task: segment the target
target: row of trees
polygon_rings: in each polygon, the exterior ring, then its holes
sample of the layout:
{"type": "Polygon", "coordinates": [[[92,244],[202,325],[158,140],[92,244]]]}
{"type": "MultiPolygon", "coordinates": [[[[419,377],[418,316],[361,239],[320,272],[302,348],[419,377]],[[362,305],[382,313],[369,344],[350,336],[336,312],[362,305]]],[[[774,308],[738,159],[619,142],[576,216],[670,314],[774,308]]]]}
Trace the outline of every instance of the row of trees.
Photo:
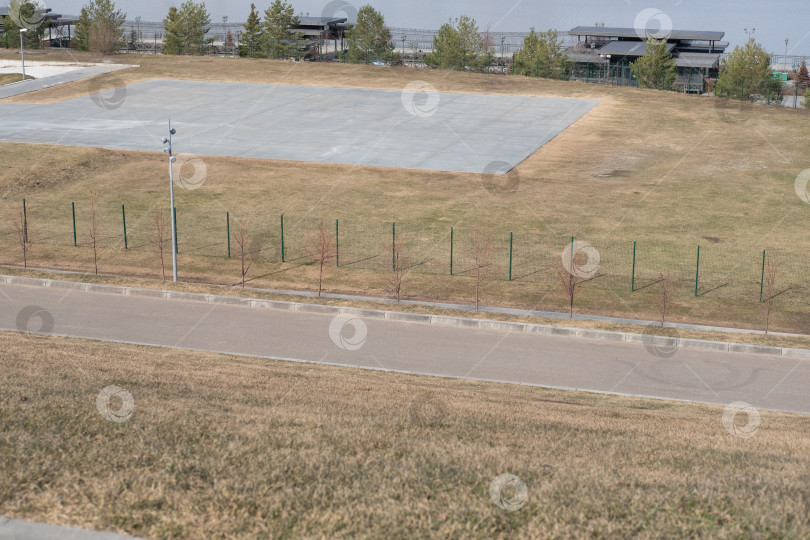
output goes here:
{"type": "MultiPolygon", "coordinates": [[[[268,58],[287,58],[298,55],[301,48],[306,48],[303,35],[294,31],[301,24],[291,4],[283,0],[274,0],[261,16],[252,3],[239,50],[241,56],[268,58]]],[[[471,71],[488,70],[492,64],[492,54],[496,47],[489,31],[481,33],[474,18],[462,14],[455,22],[442,25],[433,41],[433,51],[426,55],[425,62],[431,68],[471,71]]],[[[746,100],[780,93],[781,82],[772,76],[770,54],[752,38],[743,46],[737,46],[728,58],[723,60],[715,89],[717,96],[746,100]]],[[[76,26],[75,43],[78,49],[110,54],[124,46],[124,27],[126,13],[117,8],[113,0],[91,0],[83,8],[76,26]]],[[[567,79],[572,65],[557,31],[536,32],[533,28],[512,59],[512,73],[524,76],[567,79]]],[[[206,36],[210,29],[211,17],[204,3],[187,0],[179,7],[171,6],[164,21],[164,54],[202,54],[214,39],[206,36]]],[[[368,4],[358,10],[357,22],[339,39],[346,40],[345,61],[366,63],[382,59],[394,59],[392,37],[382,14],[368,4]]],[[[649,39],[645,54],[630,65],[640,87],[671,90],[677,77],[677,67],[665,40],[649,39]]],[[[41,7],[35,0],[12,0],[10,7],[11,16],[2,18],[3,28],[12,39],[20,39],[18,21],[30,21],[36,18],[41,7]]],[[[797,94],[810,92],[810,75],[804,62],[796,76],[797,94]]],[[[41,26],[35,25],[24,37],[28,46],[37,46],[42,36],[41,26]]],[[[233,42],[231,35],[226,41],[233,42]]]]}
{"type": "MultiPolygon", "coordinates": [[[[426,64],[431,68],[471,71],[480,71],[490,69],[497,45],[494,41],[489,30],[481,34],[474,18],[463,15],[453,24],[447,23],[442,26],[433,40],[433,51],[426,56],[426,64]]],[[[556,29],[538,33],[532,28],[530,34],[524,38],[523,47],[513,55],[513,73],[520,75],[549,78],[563,78],[569,71],[571,63],[564,51],[564,44],[556,29]]]]}
{"type": "MultiPolygon", "coordinates": [[[[304,40],[304,35],[294,30],[300,26],[300,18],[295,16],[292,4],[279,0],[275,0],[264,12],[264,21],[260,16],[254,3],[252,4],[241,40],[240,55],[256,58],[287,58],[298,55],[301,51],[309,48],[310,43],[304,40]]],[[[350,62],[368,63],[374,60],[391,57],[393,50],[390,31],[385,24],[384,17],[370,5],[365,5],[358,10],[357,21],[344,35],[332,36],[341,41],[346,40],[346,52],[345,59],[350,62]]]]}

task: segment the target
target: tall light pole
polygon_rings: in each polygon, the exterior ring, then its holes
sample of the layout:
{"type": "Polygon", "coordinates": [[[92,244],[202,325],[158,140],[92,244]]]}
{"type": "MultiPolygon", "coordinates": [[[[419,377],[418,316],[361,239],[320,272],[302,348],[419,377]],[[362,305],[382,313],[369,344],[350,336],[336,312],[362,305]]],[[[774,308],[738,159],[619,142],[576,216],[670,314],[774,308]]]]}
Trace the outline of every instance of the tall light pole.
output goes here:
{"type": "Polygon", "coordinates": [[[164,145],[168,145],[163,151],[169,155],[170,196],[170,217],[171,225],[172,247],[173,277],[173,281],[177,283],[177,248],[176,241],[175,218],[175,209],[173,183],[173,165],[177,159],[172,154],[172,135],[176,133],[175,129],[171,128],[171,122],[169,119],[169,136],[161,138],[164,145]]]}
{"type": "Polygon", "coordinates": [[[23,82],[26,78],[25,72],[24,57],[24,34],[28,31],[27,28],[21,28],[19,31],[20,35],[21,51],[22,70],[22,74],[23,82]]]}
{"type": "Polygon", "coordinates": [[[786,38],[785,41],[786,50],[785,59],[786,71],[787,73],[788,55],[788,48],[789,38],[786,38]]]}

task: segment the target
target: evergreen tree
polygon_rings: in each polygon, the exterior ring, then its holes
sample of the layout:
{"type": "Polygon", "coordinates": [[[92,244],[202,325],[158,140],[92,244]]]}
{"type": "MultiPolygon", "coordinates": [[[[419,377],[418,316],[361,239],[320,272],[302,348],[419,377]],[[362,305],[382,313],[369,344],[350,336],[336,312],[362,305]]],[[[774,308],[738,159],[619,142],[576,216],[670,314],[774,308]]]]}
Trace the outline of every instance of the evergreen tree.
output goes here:
{"type": "Polygon", "coordinates": [[[559,38],[556,30],[552,30],[542,33],[537,33],[532,28],[530,34],[524,38],[523,47],[513,55],[513,69],[515,74],[547,78],[564,78],[567,72],[569,60],[567,56],[563,51],[563,41],[559,38]]]}
{"type": "Polygon", "coordinates": [[[433,51],[426,56],[426,63],[430,68],[449,69],[461,69],[463,59],[461,49],[458,33],[454,27],[449,23],[445,23],[439,29],[436,36],[433,39],[433,51]]]}
{"type": "Polygon", "coordinates": [[[297,44],[300,34],[291,33],[290,29],[297,27],[300,23],[299,17],[295,16],[292,5],[281,0],[275,0],[265,12],[264,16],[265,20],[263,25],[262,46],[264,56],[274,58],[287,58],[295,55],[297,44]]]}
{"type": "Polygon", "coordinates": [[[803,58],[800,69],[797,74],[797,78],[796,82],[800,89],[807,89],[810,85],[810,73],[808,73],[808,69],[806,63],[806,59],[803,58]]]}
{"type": "Polygon", "coordinates": [[[653,88],[663,90],[671,90],[677,76],[677,68],[674,59],[668,50],[667,40],[657,40],[651,37],[646,43],[645,54],[629,65],[638,78],[640,88],[653,88]]]}
{"type": "Polygon", "coordinates": [[[103,54],[110,54],[116,51],[122,46],[126,14],[117,8],[112,0],[92,0],[82,8],[80,17],[76,25],[76,34],[78,46],[85,50],[89,50],[103,54]]]}
{"type": "Polygon", "coordinates": [[[751,38],[744,47],[737,46],[728,58],[722,62],[720,73],[717,83],[717,95],[735,99],[748,100],[757,95],[765,95],[779,89],[781,82],[773,78],[770,66],[771,56],[765,49],[751,38]]]}
{"type": "Polygon", "coordinates": [[[171,54],[176,55],[182,52],[181,36],[183,31],[179,11],[175,6],[170,6],[167,16],[163,21],[164,29],[164,54],[171,54]]]}
{"type": "Polygon", "coordinates": [[[391,42],[391,34],[389,29],[385,26],[384,17],[368,4],[358,10],[357,22],[347,34],[348,54],[348,61],[358,63],[368,63],[372,60],[389,57],[393,49],[391,42]]]}
{"type": "Polygon", "coordinates": [[[27,49],[36,49],[40,48],[40,42],[44,34],[42,24],[45,11],[44,5],[35,0],[11,0],[8,10],[10,15],[2,18],[3,26],[8,43],[18,47],[20,44],[20,29],[24,27],[28,30],[23,36],[23,41],[27,49]]]}
{"type": "Polygon", "coordinates": [[[483,55],[484,49],[483,40],[479,33],[475,19],[465,16],[460,16],[456,26],[445,24],[441,27],[433,40],[433,52],[427,56],[426,63],[431,67],[438,67],[457,70],[476,69],[482,66],[485,59],[483,55]]]}
{"type": "Polygon", "coordinates": [[[198,4],[192,0],[188,0],[181,5],[179,10],[172,6],[163,22],[165,31],[164,44],[166,54],[202,54],[206,44],[211,43],[214,39],[205,37],[210,29],[211,19],[204,2],[198,4]]]}
{"type": "Polygon", "coordinates": [[[252,3],[250,13],[247,19],[242,36],[239,52],[239,56],[256,58],[261,55],[260,47],[262,35],[262,27],[261,20],[256,9],[255,4],[252,3]]]}

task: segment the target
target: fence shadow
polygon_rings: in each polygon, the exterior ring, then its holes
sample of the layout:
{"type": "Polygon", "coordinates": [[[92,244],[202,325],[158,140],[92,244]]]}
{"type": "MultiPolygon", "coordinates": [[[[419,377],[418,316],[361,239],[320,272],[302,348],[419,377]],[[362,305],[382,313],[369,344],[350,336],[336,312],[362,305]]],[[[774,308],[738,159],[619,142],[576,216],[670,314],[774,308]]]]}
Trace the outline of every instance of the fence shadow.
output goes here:
{"type": "Polygon", "coordinates": [[[702,292],[700,292],[696,295],[699,297],[703,296],[719,289],[725,287],[729,285],[729,283],[724,283],[720,285],[702,292]]]}

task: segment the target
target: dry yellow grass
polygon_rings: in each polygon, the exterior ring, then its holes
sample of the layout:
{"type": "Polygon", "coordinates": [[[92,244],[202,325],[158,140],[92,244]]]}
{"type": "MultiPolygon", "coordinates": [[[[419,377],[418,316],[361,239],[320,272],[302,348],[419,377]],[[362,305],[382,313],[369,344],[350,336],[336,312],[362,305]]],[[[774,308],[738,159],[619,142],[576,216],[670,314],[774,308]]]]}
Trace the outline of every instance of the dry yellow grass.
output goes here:
{"type": "MultiPolygon", "coordinates": [[[[450,380],[58,338],[1,333],[3,383],[0,392],[0,515],[163,538],[304,537],[355,538],[447,537],[454,538],[636,537],[801,538],[810,535],[810,521],[806,513],[810,418],[762,411],[759,429],[749,438],[734,437],[723,425],[723,408],[456,380],[450,380]],[[518,476],[528,488],[525,506],[510,513],[493,504],[488,493],[493,478],[508,473],[518,476]],[[97,408],[98,393],[114,384],[132,395],[132,415],[121,424],[105,419],[97,408]]],[[[110,411],[118,411],[126,401],[121,396],[110,401],[110,411]]],[[[747,421],[741,413],[734,425],[747,421]]]]}
{"type": "MultiPolygon", "coordinates": [[[[566,236],[586,239],[602,251],[604,260],[618,261],[603,277],[582,287],[575,306],[585,312],[655,319],[658,309],[654,286],[635,292],[629,290],[630,248],[635,239],[643,256],[650,246],[660,246],[663,253],[677,253],[680,275],[670,311],[670,320],[758,328],[764,327],[756,262],[766,248],[781,258],[784,282],[792,287],[775,302],[773,329],[810,333],[806,273],[810,261],[804,225],[808,208],[795,194],[792,182],[809,163],[803,143],[810,134],[807,112],[752,106],[745,124],[728,123],[716,109],[717,100],[669,93],[522,78],[351,65],[277,62],[265,60],[126,56],[114,60],[142,66],[100,77],[110,86],[157,78],[167,78],[400,89],[417,77],[441,90],[600,99],[599,106],[520,165],[518,191],[493,194],[484,187],[481,175],[206,157],[208,176],[202,189],[178,193],[182,234],[211,229],[214,258],[181,252],[182,278],[198,282],[233,283],[238,275],[234,261],[224,261],[224,212],[252,219],[262,215],[274,227],[279,215],[355,219],[376,223],[396,222],[444,228],[471,229],[477,226],[502,232],[517,231],[519,239],[535,233],[554,239],[547,249],[561,251],[566,236]],[[705,273],[707,294],[695,299],[690,275],[696,245],[704,245],[707,264],[712,264],[712,250],[723,253],[723,270],[705,273]]],[[[114,235],[119,234],[120,204],[126,203],[133,228],[144,222],[153,204],[165,204],[165,160],[161,154],[3,144],[4,168],[0,173],[0,186],[14,203],[27,196],[40,226],[69,226],[69,202],[85,207],[89,190],[95,190],[114,235]]],[[[561,311],[566,304],[552,271],[516,282],[488,279],[481,298],[485,304],[561,311]]],[[[406,278],[404,297],[471,302],[471,278],[413,274],[406,278]]],[[[284,264],[270,260],[253,267],[252,286],[313,289],[313,272],[300,261],[284,264]]],[[[325,284],[329,292],[391,294],[379,272],[346,269],[333,272],[325,284]]],[[[146,254],[133,255],[112,248],[103,254],[102,269],[128,275],[154,275],[156,262],[146,254]]],[[[87,270],[87,253],[43,245],[32,253],[37,265],[87,270]]],[[[88,93],[87,81],[13,98],[18,103],[43,103],[88,93]]],[[[640,261],[640,285],[650,285],[659,271],[640,261]]],[[[51,51],[41,56],[48,59],[101,60],[91,55],[60,56],[51,51]]],[[[19,257],[7,243],[1,262],[19,264],[19,257]]]]}
{"type": "MultiPolygon", "coordinates": [[[[22,74],[16,74],[13,73],[9,74],[0,74],[0,86],[16,82],[19,82],[23,80],[22,74]]],[[[26,79],[34,79],[30,75],[26,75],[26,79]]]]}

